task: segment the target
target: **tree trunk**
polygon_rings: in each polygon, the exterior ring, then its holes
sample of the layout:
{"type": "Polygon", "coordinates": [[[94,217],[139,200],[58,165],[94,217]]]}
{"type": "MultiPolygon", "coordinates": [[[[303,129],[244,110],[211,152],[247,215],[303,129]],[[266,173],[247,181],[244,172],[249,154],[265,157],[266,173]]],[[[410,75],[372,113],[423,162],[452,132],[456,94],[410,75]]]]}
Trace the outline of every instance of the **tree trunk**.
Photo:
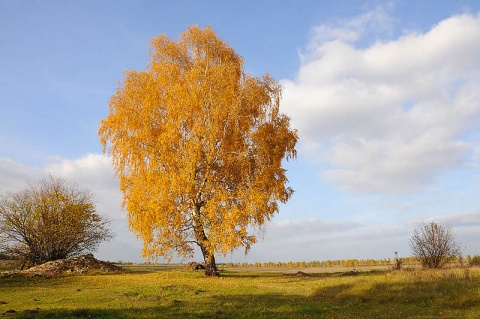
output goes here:
{"type": "Polygon", "coordinates": [[[219,272],[217,268],[215,259],[214,252],[209,245],[210,243],[205,233],[204,229],[203,224],[200,217],[200,207],[197,207],[197,211],[194,217],[194,231],[197,242],[202,252],[205,264],[205,276],[219,276],[219,272]]]}
{"type": "Polygon", "coordinates": [[[209,254],[207,253],[208,254],[203,253],[203,249],[202,248],[203,257],[204,255],[205,267],[205,275],[208,276],[214,276],[218,277],[219,276],[219,272],[217,268],[215,258],[213,252],[209,254]]]}

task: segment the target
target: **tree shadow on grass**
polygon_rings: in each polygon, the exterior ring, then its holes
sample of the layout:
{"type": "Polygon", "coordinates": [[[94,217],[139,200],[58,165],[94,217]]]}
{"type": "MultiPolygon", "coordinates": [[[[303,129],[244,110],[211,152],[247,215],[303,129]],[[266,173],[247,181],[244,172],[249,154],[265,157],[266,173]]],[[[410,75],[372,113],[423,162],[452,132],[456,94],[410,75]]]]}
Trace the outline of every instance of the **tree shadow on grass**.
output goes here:
{"type": "Polygon", "coordinates": [[[310,304],[298,296],[287,296],[272,294],[260,294],[258,295],[230,295],[216,296],[207,301],[183,300],[174,300],[167,306],[130,308],[126,309],[86,309],[70,310],[64,309],[40,310],[36,313],[20,312],[4,318],[14,319],[59,319],[82,318],[122,319],[163,318],[193,318],[208,319],[247,318],[328,318],[328,312],[321,309],[326,306],[317,302],[310,304]]]}
{"type": "Polygon", "coordinates": [[[70,310],[60,309],[46,310],[44,311],[40,309],[38,312],[27,311],[19,313],[11,317],[6,318],[27,319],[55,319],[88,318],[117,319],[125,319],[136,318],[135,314],[143,311],[146,309],[139,309],[136,311],[131,311],[125,312],[124,310],[112,309],[84,309],[70,310]]]}
{"type": "Polygon", "coordinates": [[[358,271],[351,271],[329,272],[303,272],[300,270],[292,272],[283,271],[279,270],[273,271],[245,271],[225,270],[221,270],[221,277],[249,278],[262,278],[285,277],[302,277],[323,278],[342,277],[365,276],[369,276],[373,274],[384,274],[390,272],[387,270],[380,270],[358,271]]]}
{"type": "MultiPolygon", "coordinates": [[[[446,280],[424,281],[406,280],[402,282],[386,282],[372,283],[369,278],[344,282],[333,285],[328,283],[323,286],[323,281],[318,279],[318,288],[312,292],[303,294],[266,293],[262,288],[244,293],[216,294],[214,290],[203,290],[192,286],[185,287],[181,294],[170,295],[160,298],[156,295],[148,295],[144,298],[155,300],[156,306],[151,304],[143,306],[136,304],[120,309],[106,307],[102,309],[80,309],[74,310],[66,309],[40,310],[36,313],[25,313],[21,312],[0,316],[2,318],[30,319],[51,318],[117,318],[121,319],[138,318],[212,318],[216,319],[237,318],[320,318],[353,319],[357,318],[394,319],[415,318],[419,319],[454,318],[476,318],[480,312],[480,297],[478,293],[478,280],[446,280]],[[197,288],[198,293],[191,292],[197,288]]],[[[304,282],[315,279],[308,277],[294,278],[292,280],[304,282]]],[[[131,296],[132,300],[137,296],[131,296]]]]}
{"type": "MultiPolygon", "coordinates": [[[[343,305],[353,310],[350,316],[357,318],[435,318],[475,318],[480,317],[480,296],[478,292],[478,281],[441,279],[433,281],[411,281],[388,283],[383,282],[374,284],[367,288],[362,290],[358,284],[343,284],[317,289],[312,296],[324,300],[329,300],[333,306],[343,305]]],[[[339,318],[348,318],[344,311],[340,311],[339,318]]]]}

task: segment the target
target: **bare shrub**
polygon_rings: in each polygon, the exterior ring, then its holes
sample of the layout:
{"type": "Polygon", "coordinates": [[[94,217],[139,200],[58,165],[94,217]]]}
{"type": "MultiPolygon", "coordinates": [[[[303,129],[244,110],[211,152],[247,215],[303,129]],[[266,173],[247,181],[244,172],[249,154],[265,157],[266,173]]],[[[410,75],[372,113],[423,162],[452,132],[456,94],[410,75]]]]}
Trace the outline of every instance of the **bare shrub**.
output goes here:
{"type": "Polygon", "coordinates": [[[442,226],[434,222],[417,226],[410,240],[410,245],[413,256],[419,260],[424,268],[436,269],[444,267],[448,263],[455,260],[461,255],[463,248],[461,245],[456,242],[454,232],[450,226],[442,226]]]}
{"type": "Polygon", "coordinates": [[[2,249],[11,256],[16,256],[24,260],[27,265],[34,265],[53,260],[62,259],[87,253],[96,249],[101,242],[109,239],[113,236],[108,227],[110,223],[107,219],[96,213],[91,190],[79,188],[76,184],[66,182],[66,180],[50,176],[30,185],[24,190],[19,192],[6,194],[0,198],[0,238],[2,249]]]}

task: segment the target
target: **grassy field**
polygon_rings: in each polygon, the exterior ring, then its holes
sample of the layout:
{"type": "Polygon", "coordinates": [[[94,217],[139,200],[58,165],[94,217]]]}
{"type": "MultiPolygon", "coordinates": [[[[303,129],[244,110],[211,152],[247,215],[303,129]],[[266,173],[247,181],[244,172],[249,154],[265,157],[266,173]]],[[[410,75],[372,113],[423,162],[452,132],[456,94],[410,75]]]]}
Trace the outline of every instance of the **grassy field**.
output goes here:
{"type": "Polygon", "coordinates": [[[329,318],[480,318],[480,269],[476,268],[435,271],[414,270],[408,271],[381,271],[299,274],[294,272],[286,273],[267,271],[223,270],[221,278],[205,278],[202,272],[183,271],[176,268],[134,267],[130,273],[69,275],[57,277],[11,278],[0,278],[0,318],[329,318]]]}

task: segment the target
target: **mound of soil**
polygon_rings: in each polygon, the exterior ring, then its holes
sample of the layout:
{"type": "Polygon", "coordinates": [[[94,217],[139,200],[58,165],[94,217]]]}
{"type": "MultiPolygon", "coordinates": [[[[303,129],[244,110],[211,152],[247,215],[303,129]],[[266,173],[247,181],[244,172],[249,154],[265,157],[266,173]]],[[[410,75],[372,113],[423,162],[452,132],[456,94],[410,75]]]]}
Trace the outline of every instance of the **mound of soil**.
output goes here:
{"type": "Polygon", "coordinates": [[[299,271],[295,273],[285,273],[284,276],[295,277],[310,277],[313,275],[300,271],[299,271]]]}
{"type": "Polygon", "coordinates": [[[312,275],[302,272],[303,271],[299,271],[293,275],[296,275],[294,276],[303,277],[309,277],[312,275]]]}
{"type": "Polygon", "coordinates": [[[191,271],[198,270],[204,270],[205,268],[205,266],[199,263],[194,262],[190,262],[183,268],[186,270],[193,270],[191,271]]]}
{"type": "Polygon", "coordinates": [[[107,272],[112,272],[121,271],[124,269],[111,263],[95,259],[92,254],[88,254],[82,256],[52,261],[24,270],[17,270],[5,273],[4,276],[37,276],[35,275],[44,276],[53,276],[64,273],[83,273],[92,270],[97,270],[107,272]]]}

